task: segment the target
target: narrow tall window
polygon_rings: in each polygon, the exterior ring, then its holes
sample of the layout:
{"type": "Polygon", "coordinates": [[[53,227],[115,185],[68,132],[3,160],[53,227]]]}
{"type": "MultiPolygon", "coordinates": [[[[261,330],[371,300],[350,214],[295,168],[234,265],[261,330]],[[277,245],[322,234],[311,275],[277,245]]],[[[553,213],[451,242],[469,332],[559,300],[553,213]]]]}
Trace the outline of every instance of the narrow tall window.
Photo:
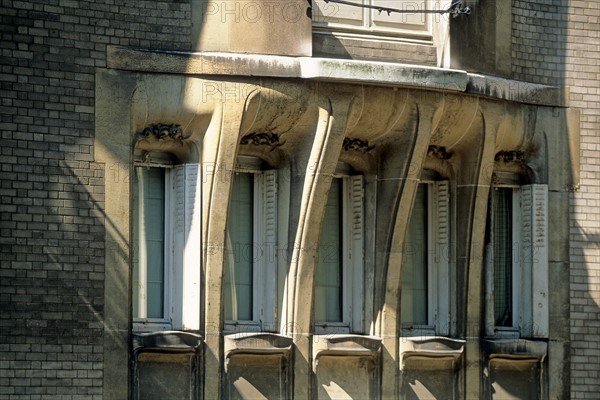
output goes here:
{"type": "Polygon", "coordinates": [[[226,256],[224,277],[225,305],[225,319],[251,321],[253,317],[253,279],[254,245],[254,176],[250,173],[237,173],[234,177],[230,203],[227,230],[226,256]]]}
{"type": "Polygon", "coordinates": [[[198,174],[198,164],[189,164],[170,165],[136,166],[132,187],[133,196],[132,213],[133,217],[132,230],[132,300],[133,330],[138,331],[150,331],[180,329],[199,330],[201,251],[201,203],[200,174],[198,174]]]}
{"type": "Polygon", "coordinates": [[[513,327],[513,266],[514,262],[519,260],[513,260],[513,188],[502,187],[494,189],[492,202],[493,206],[493,236],[494,272],[494,318],[496,326],[505,327],[513,327]]]}
{"type": "Polygon", "coordinates": [[[449,185],[447,180],[420,183],[417,189],[405,239],[401,278],[401,298],[400,317],[404,335],[445,335],[449,333],[450,313],[450,260],[451,256],[449,234],[449,185]]]}
{"type": "Polygon", "coordinates": [[[271,331],[276,329],[277,269],[276,251],[277,243],[277,176],[275,170],[247,170],[236,172],[233,179],[226,234],[223,288],[225,331],[271,331]]]}
{"type": "Polygon", "coordinates": [[[333,178],[331,185],[322,222],[315,273],[314,288],[314,312],[315,328],[317,333],[338,333],[361,332],[363,328],[364,247],[363,222],[363,177],[358,175],[333,178]]]}
{"type": "Polygon", "coordinates": [[[343,227],[342,210],[342,181],[339,177],[332,181],[327,201],[321,231],[317,264],[315,278],[315,322],[342,322],[342,309],[343,305],[342,290],[343,275],[342,252],[343,227]]]}
{"type": "Polygon", "coordinates": [[[428,324],[428,234],[427,230],[428,222],[428,185],[421,183],[418,187],[405,241],[402,271],[401,310],[401,316],[402,324],[410,326],[428,324]]]}
{"type": "Polygon", "coordinates": [[[145,319],[165,319],[165,298],[164,293],[165,283],[165,169],[157,168],[135,167],[136,176],[133,193],[134,203],[133,212],[134,216],[133,233],[134,240],[133,259],[133,312],[134,318],[145,319]]]}
{"type": "Polygon", "coordinates": [[[537,184],[516,186],[519,179],[508,174],[497,173],[496,178],[502,183],[492,188],[490,195],[486,237],[486,334],[490,337],[547,337],[548,327],[548,284],[547,185],[537,184]]]}

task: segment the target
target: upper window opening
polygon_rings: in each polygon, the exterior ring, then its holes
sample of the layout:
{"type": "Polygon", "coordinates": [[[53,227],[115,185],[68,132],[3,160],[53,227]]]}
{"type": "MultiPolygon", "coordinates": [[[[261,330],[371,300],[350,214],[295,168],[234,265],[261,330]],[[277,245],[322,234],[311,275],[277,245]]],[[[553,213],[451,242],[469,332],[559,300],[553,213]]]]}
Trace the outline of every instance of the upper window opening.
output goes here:
{"type": "Polygon", "coordinates": [[[489,207],[486,234],[486,334],[491,337],[546,337],[548,328],[547,274],[548,260],[547,227],[547,184],[518,185],[519,178],[514,176],[507,180],[496,174],[496,183],[492,188],[489,199],[489,207]]]}
{"type": "Polygon", "coordinates": [[[363,177],[359,175],[341,175],[332,180],[322,221],[314,283],[314,308],[315,330],[317,334],[326,333],[339,333],[362,332],[363,326],[364,243],[363,208],[363,177]]]}
{"type": "Polygon", "coordinates": [[[166,271],[165,266],[171,261],[166,258],[168,253],[165,249],[168,220],[165,206],[167,179],[164,168],[155,168],[135,167],[135,174],[133,196],[134,203],[133,212],[133,234],[134,238],[133,263],[133,318],[161,321],[166,319],[168,305],[165,293],[166,271]]]}
{"type": "Polygon", "coordinates": [[[145,331],[172,329],[184,329],[195,330],[199,329],[201,247],[200,238],[200,183],[197,164],[183,164],[170,167],[151,165],[135,166],[132,182],[133,199],[132,252],[132,282],[133,324],[134,330],[145,331]]]}
{"type": "Polygon", "coordinates": [[[450,275],[449,266],[450,262],[449,235],[449,181],[441,181],[423,181],[418,185],[404,244],[404,253],[401,277],[401,303],[400,316],[403,335],[444,335],[449,333],[450,275]]]}
{"type": "Polygon", "coordinates": [[[276,313],[277,283],[277,179],[276,170],[260,170],[264,165],[258,158],[239,158],[238,169],[233,176],[226,234],[224,273],[224,315],[226,331],[275,331],[276,313]]]}
{"type": "MultiPolygon", "coordinates": [[[[314,5],[313,25],[317,27],[352,33],[375,34],[383,36],[401,36],[425,39],[432,39],[432,14],[413,12],[420,10],[442,9],[439,0],[423,0],[419,1],[399,0],[393,3],[393,8],[407,11],[404,13],[394,13],[380,12],[376,9],[364,8],[335,3],[328,3],[323,0],[315,0],[314,5]]],[[[353,0],[354,3],[371,6],[390,7],[389,1],[380,0],[353,0]]]]}

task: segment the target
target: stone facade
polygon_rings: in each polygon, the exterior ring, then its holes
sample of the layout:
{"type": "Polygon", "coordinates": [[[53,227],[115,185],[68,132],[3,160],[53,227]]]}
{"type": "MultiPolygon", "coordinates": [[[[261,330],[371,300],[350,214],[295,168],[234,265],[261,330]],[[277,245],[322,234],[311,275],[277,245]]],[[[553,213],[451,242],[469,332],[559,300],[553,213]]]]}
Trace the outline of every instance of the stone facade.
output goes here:
{"type": "Polygon", "coordinates": [[[445,398],[451,386],[454,398],[495,398],[503,393],[516,398],[597,398],[599,365],[600,165],[600,8],[596,1],[514,0],[510,14],[503,2],[468,1],[473,15],[450,19],[450,40],[438,31],[429,39],[375,40],[346,28],[312,31],[306,1],[280,3],[198,1],[132,2],[54,0],[42,2],[1,0],[0,194],[0,398],[12,399],[187,398],[242,398],[260,393],[268,397],[323,398],[339,396],[405,398],[445,398]],[[132,172],[141,154],[172,154],[179,164],[200,164],[202,261],[198,292],[184,284],[185,297],[199,295],[198,308],[170,333],[159,330],[141,333],[132,322],[132,172]],[[528,181],[548,186],[548,299],[540,303],[545,311],[530,318],[535,328],[507,344],[489,332],[486,319],[484,244],[488,196],[494,178],[490,171],[533,176],[528,181]],[[223,247],[231,179],[239,155],[261,159],[278,170],[281,221],[279,242],[293,243],[277,266],[275,328],[236,337],[223,335],[223,247]],[[318,334],[312,315],[316,241],[332,176],[339,161],[364,175],[365,200],[363,326],[341,334],[318,334]],[[401,249],[422,170],[434,171],[450,181],[450,281],[447,332],[406,337],[399,326],[401,249]],[[169,125],[166,135],[142,139],[145,128],[169,125]],[[529,387],[532,392],[501,392],[508,387],[529,387]],[[372,63],[350,59],[410,63],[414,65],[372,63]]]}

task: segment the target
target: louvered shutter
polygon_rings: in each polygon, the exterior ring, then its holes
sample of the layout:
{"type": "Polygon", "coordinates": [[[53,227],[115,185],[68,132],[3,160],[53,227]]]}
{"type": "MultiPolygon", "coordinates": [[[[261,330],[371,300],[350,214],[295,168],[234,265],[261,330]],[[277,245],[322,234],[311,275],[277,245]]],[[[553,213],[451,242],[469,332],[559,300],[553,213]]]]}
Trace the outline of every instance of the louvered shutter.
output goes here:
{"type": "Polygon", "coordinates": [[[432,204],[433,208],[432,212],[429,236],[430,244],[430,252],[433,258],[431,266],[435,270],[430,273],[429,297],[436,308],[430,310],[433,314],[431,319],[435,325],[436,334],[441,335],[447,335],[449,332],[450,312],[449,283],[450,279],[449,268],[450,246],[449,223],[449,185],[448,181],[436,181],[433,186],[432,204]]]}
{"type": "Polygon", "coordinates": [[[263,198],[262,211],[263,209],[263,220],[259,222],[263,225],[263,242],[259,248],[261,252],[259,259],[261,262],[261,272],[263,277],[262,281],[264,286],[261,291],[263,297],[261,319],[263,324],[263,328],[271,329],[275,326],[276,316],[277,282],[277,261],[276,257],[277,253],[277,170],[268,170],[261,174],[263,198]]]}
{"type": "Polygon", "coordinates": [[[547,185],[536,184],[522,186],[520,192],[521,232],[521,245],[519,253],[521,282],[520,320],[521,336],[542,338],[548,336],[548,239],[547,210],[548,192],[547,185]]]}
{"type": "Polygon", "coordinates": [[[173,220],[173,288],[173,329],[199,330],[201,247],[201,194],[199,164],[183,164],[173,168],[172,177],[173,189],[171,199],[171,205],[173,220]]]}
{"type": "Polygon", "coordinates": [[[361,332],[363,328],[364,271],[364,184],[363,175],[355,175],[348,178],[348,192],[349,204],[347,217],[350,228],[347,246],[348,245],[350,249],[349,260],[349,268],[345,270],[351,269],[351,281],[352,289],[344,288],[346,293],[351,293],[351,317],[352,325],[351,327],[353,332],[361,332]]]}

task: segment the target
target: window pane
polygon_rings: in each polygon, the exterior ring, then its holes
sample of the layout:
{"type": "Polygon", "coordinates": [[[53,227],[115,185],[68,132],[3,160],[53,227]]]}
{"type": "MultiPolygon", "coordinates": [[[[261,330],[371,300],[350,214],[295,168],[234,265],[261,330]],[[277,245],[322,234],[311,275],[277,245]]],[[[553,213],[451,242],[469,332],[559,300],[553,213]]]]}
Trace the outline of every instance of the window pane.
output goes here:
{"type": "Polygon", "coordinates": [[[134,201],[134,214],[133,235],[134,239],[133,260],[133,314],[135,318],[164,318],[164,229],[165,177],[163,169],[157,168],[136,167],[136,176],[133,193],[134,201]]]}
{"type": "Polygon", "coordinates": [[[404,247],[404,253],[402,269],[401,308],[401,321],[403,325],[428,325],[428,293],[427,289],[428,281],[427,271],[428,267],[427,256],[427,212],[428,208],[427,189],[427,184],[420,184],[417,190],[415,202],[413,206],[404,247]]]}
{"type": "Polygon", "coordinates": [[[493,241],[494,263],[494,316],[496,326],[501,326],[508,327],[512,326],[512,228],[512,188],[498,188],[493,191],[493,241]]]}
{"type": "Polygon", "coordinates": [[[343,238],[342,233],[342,179],[333,179],[326,206],[320,235],[318,257],[315,276],[315,322],[342,322],[342,259],[341,255],[343,238]]]}
{"type": "Polygon", "coordinates": [[[227,234],[227,241],[225,249],[224,298],[226,320],[240,320],[249,321],[253,320],[253,261],[254,257],[253,238],[254,223],[253,219],[254,209],[254,175],[250,173],[237,173],[234,177],[228,217],[227,234]]]}

